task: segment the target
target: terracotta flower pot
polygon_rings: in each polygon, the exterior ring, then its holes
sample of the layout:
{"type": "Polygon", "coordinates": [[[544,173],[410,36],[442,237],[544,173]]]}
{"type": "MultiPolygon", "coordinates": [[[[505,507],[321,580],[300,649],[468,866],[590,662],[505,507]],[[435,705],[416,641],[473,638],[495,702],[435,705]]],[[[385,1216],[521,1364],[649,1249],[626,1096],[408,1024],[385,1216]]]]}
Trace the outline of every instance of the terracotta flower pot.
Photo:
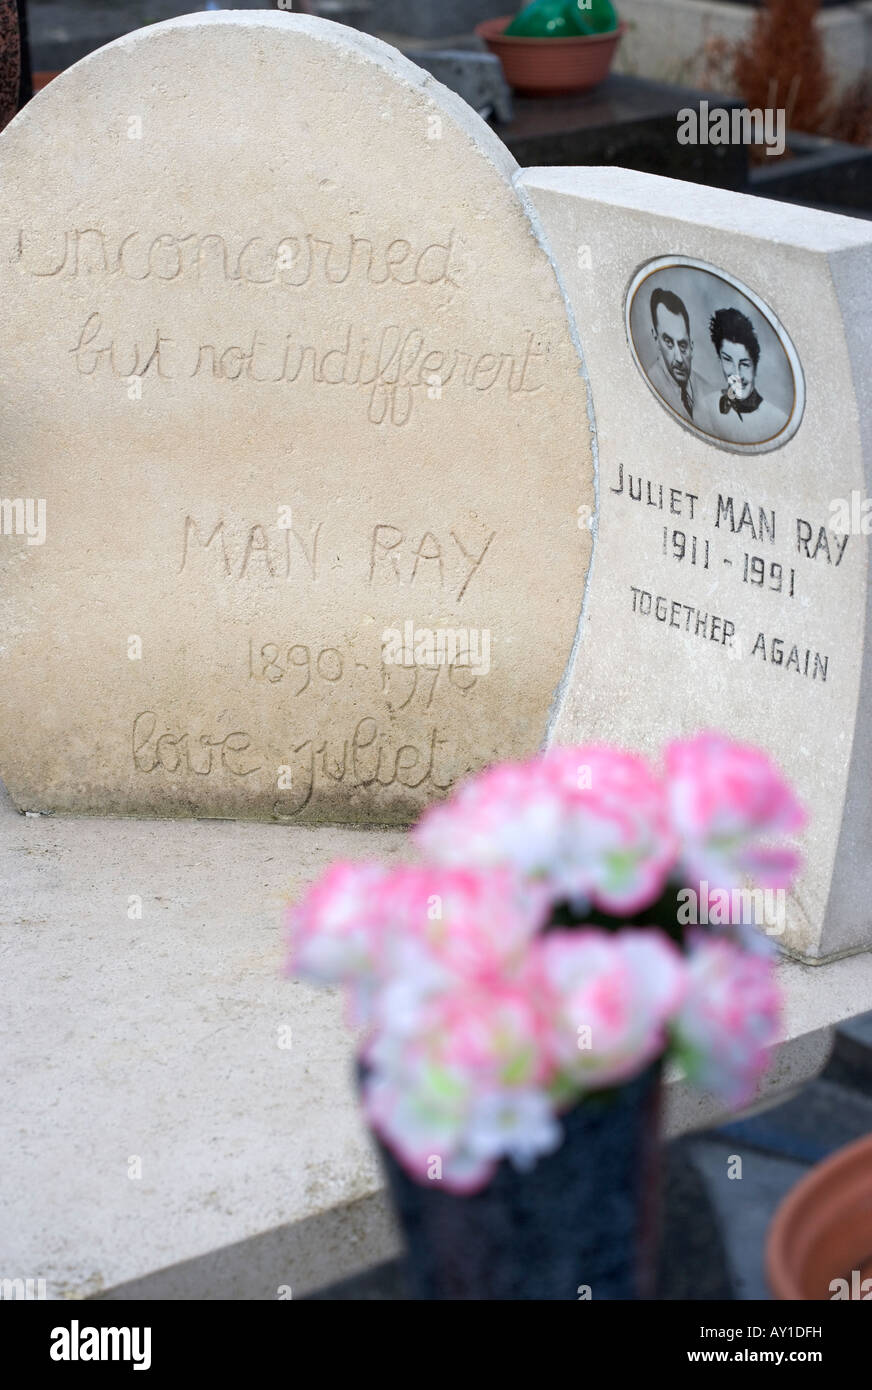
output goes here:
{"type": "Polygon", "coordinates": [[[769,1231],[766,1254],[767,1274],[772,1291],[778,1299],[827,1301],[836,1298],[872,1298],[872,1135],[844,1148],[813,1168],[778,1207],[769,1231]]]}
{"type": "Polygon", "coordinates": [[[500,59],[509,85],[519,94],[551,96],[585,91],[595,86],[608,75],[618,46],[627,26],[623,21],[616,30],[596,35],[565,38],[534,38],[505,36],[504,31],[515,16],[508,15],[478,23],[475,32],[500,59]]]}
{"type": "Polygon", "coordinates": [[[33,73],[33,89],[34,93],[41,90],[45,87],[59,75],[61,70],[41,70],[33,73]]]}

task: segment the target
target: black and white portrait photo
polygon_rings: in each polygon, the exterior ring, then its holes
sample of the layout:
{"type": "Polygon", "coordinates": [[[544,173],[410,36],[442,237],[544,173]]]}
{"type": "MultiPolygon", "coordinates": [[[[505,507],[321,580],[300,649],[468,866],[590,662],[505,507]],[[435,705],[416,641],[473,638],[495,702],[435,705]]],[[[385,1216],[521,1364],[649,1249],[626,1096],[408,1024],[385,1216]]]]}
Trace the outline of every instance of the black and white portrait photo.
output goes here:
{"type": "Polygon", "coordinates": [[[738,452],[765,452],[786,443],[800,425],[804,404],[804,384],[798,355],[784,328],[753,291],[716,268],[684,257],[662,258],[643,267],[633,279],[626,301],[627,334],[636,363],[656,397],[683,425],[720,447],[738,452]]]}

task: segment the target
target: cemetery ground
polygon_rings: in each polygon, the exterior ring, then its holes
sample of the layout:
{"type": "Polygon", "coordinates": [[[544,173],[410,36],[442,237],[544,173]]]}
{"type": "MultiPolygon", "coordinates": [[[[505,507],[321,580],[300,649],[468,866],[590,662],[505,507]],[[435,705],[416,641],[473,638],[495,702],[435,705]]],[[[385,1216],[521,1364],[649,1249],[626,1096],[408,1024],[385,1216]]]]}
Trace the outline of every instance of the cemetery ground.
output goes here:
{"type": "Polygon", "coordinates": [[[243,11],[148,27],[53,82],[0,138],[0,271],[6,316],[0,419],[15,496],[46,499],[43,534],[2,537],[3,724],[0,730],[0,876],[4,889],[6,1107],[17,1137],[3,1165],[9,1276],[45,1278],[50,1299],[403,1299],[397,1232],[350,1080],[352,1050],[338,998],[282,979],[281,911],[336,858],[400,860],[402,826],[471,768],[594,737],[656,755],[676,732],[716,726],[770,751],[811,811],[804,873],[781,936],[786,1027],[753,1113],[726,1124],[722,1107],[671,1073],[666,1090],[667,1198],[660,1299],[765,1299],[762,1241],[776,1203],[811,1164],[872,1127],[872,866],[868,853],[872,671],[867,537],[834,527],[833,501],[867,494],[871,472],[868,299],[872,238],[865,220],[616,167],[517,167],[505,145],[463,102],[372,40],[307,19],[243,11]],[[428,689],[401,664],[385,672],[381,633],[405,634],[406,624],[487,634],[488,669],[439,671],[428,689]],[[258,63],[240,132],[238,83],[258,63]],[[749,360],[728,377],[723,350],[745,347],[749,360]],[[294,186],[292,223],[270,190],[294,186]],[[679,322],[667,353],[658,305],[679,322]]]}

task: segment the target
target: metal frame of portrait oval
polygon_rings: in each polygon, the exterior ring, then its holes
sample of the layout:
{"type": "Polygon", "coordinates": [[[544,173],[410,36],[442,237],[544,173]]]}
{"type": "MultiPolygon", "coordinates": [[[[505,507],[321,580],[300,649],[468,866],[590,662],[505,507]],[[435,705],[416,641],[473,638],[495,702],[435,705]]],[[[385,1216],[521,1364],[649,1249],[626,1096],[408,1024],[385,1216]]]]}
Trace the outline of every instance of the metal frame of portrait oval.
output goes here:
{"type": "Polygon", "coordinates": [[[750,287],[729,273],[707,262],[696,258],[675,254],[658,257],[645,263],[632,276],[625,295],[624,316],[627,342],[640,375],[662,408],[684,429],[712,446],[733,454],[763,454],[779,449],[795,436],[802,422],[806,401],[805,380],[798,352],[790,336],[778,317],[750,287]],[[718,280],[743,297],[764,319],[775,335],[784,354],[793,384],[793,404],[786,423],[777,433],[763,440],[747,444],[728,440],[706,430],[683,418],[669,403],[650,379],[635,339],[631,320],[636,299],[641,289],[658,272],[671,269],[695,271],[718,280]]]}

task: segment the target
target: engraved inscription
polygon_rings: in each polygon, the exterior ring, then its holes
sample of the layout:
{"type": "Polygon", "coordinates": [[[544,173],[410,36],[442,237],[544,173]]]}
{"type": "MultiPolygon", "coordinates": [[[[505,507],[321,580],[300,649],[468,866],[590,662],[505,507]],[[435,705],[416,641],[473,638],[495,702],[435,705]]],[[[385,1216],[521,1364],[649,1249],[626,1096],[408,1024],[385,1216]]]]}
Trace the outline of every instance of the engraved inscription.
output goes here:
{"type": "Polygon", "coordinates": [[[295,699],[309,691],[317,697],[325,694],[325,689],[342,683],[353,684],[358,671],[378,671],[380,679],[380,690],[390,714],[402,713],[414,704],[417,709],[430,710],[437,696],[449,697],[453,692],[464,698],[475,689],[479,678],[465,662],[404,665],[384,662],[380,649],[371,663],[357,660],[351,640],[346,638],[346,652],[338,646],[312,646],[303,642],[285,643],[269,641],[259,645],[250,637],[247,655],[247,674],[250,681],[275,687],[295,699]]]}
{"type": "MultiPolygon", "coordinates": [[[[750,499],[718,491],[708,513],[699,496],[628,471],[620,463],[609,492],[624,503],[634,503],[652,511],[662,532],[660,552],[667,563],[680,566],[683,573],[711,575],[713,580],[705,592],[729,595],[730,585],[761,594],[761,602],[788,601],[788,608],[796,612],[810,602],[802,590],[803,561],[837,571],[845,559],[851,537],[799,516],[786,522],[772,506],[763,506],[750,499]],[[771,549],[768,553],[727,548],[733,538],[771,549]],[[662,524],[662,513],[682,519],[683,525],[662,524]],[[772,557],[771,548],[776,547],[794,563],[772,557]],[[687,521],[694,522],[694,530],[687,529],[687,521]]],[[[732,660],[751,660],[825,685],[832,672],[830,655],[800,641],[759,630],[743,631],[737,620],[696,603],[658,591],[656,583],[630,585],[632,614],[678,632],[684,639],[708,641],[732,660]]]]}
{"type": "Polygon", "coordinates": [[[185,772],[204,777],[218,771],[226,772],[235,777],[247,777],[260,770],[262,763],[251,764],[252,737],[244,731],[234,731],[217,739],[210,733],[201,734],[196,739],[187,731],[175,732],[165,729],[159,735],[160,719],[154,711],[147,710],[139,713],[134,720],[132,732],[133,763],[136,770],[148,774],[160,770],[170,773],[185,772]]]}
{"type": "Polygon", "coordinates": [[[400,235],[381,242],[349,233],[333,239],[303,231],[269,238],[260,235],[229,242],[218,233],[154,234],[135,229],[116,239],[95,226],[52,232],[20,227],[17,240],[17,263],[22,274],[38,278],[147,281],[177,281],[209,284],[239,282],[293,289],[316,283],[319,288],[358,284],[418,286],[459,285],[453,264],[457,234],[454,228],[445,237],[420,247],[400,235]]]}
{"type": "Polygon", "coordinates": [[[550,347],[536,332],[527,332],[524,349],[475,351],[448,345],[434,346],[422,329],[394,324],[375,330],[353,323],[326,342],[301,342],[294,333],[264,332],[258,327],[246,335],[245,343],[217,343],[178,338],[151,326],[143,340],[128,337],[123,341],[105,328],[102,314],[96,309],[88,315],[69,350],[79,374],[90,378],[104,373],[120,378],[153,376],[166,380],[181,380],[204,376],[222,382],[247,382],[277,386],[303,384],[320,388],[366,389],[369,393],[367,417],[372,424],[402,426],[411,419],[415,395],[426,397],[438,387],[438,399],[446,389],[486,394],[499,387],[507,396],[534,395],[545,389],[543,366],[550,347]]]}
{"type": "Polygon", "coordinates": [[[317,789],[341,784],[345,789],[366,791],[399,785],[410,790],[426,787],[434,791],[447,791],[467,769],[451,766],[453,743],[433,726],[421,741],[394,746],[376,718],[367,714],[358,720],[349,738],[339,743],[321,739],[308,739],[294,744],[291,751],[292,786],[275,800],[273,811],[275,818],[290,818],[304,811],[317,789]]]}
{"type": "Polygon", "coordinates": [[[317,581],[320,575],[320,557],[319,544],[322,528],[321,521],[310,523],[307,534],[296,522],[291,527],[271,526],[256,522],[233,531],[221,517],[212,525],[200,523],[189,514],[184,518],[181,561],[177,572],[181,574],[195,566],[197,557],[211,561],[211,573],[238,580],[254,577],[292,581],[300,576],[317,581]]]}
{"type": "MultiPolygon", "coordinates": [[[[341,785],[348,791],[366,792],[398,786],[414,791],[426,786],[434,792],[445,792],[469,769],[456,765],[453,742],[433,725],[415,740],[402,742],[373,715],[365,715],[357,720],[348,738],[335,740],[289,735],[282,765],[290,769],[290,785],[275,792],[271,812],[275,819],[291,819],[304,811],[317,791],[341,785]]],[[[228,775],[241,779],[260,772],[270,777],[275,769],[253,735],[240,729],[221,736],[208,732],[196,736],[176,721],[163,718],[151,709],[136,714],[130,735],[133,766],[137,773],[200,777],[228,775]]]]}
{"type": "Polygon", "coordinates": [[[497,533],[491,532],[478,552],[469,549],[454,529],[449,532],[449,539],[456,551],[443,545],[433,532],[427,530],[417,542],[408,540],[401,528],[382,522],[373,528],[370,551],[369,578],[370,585],[379,578],[390,577],[398,584],[413,584],[420,570],[438,574],[440,587],[444,587],[446,563],[450,568],[452,560],[457,563],[457,550],[461,555],[461,581],[456,588],[455,599],[459,602],[465,595],[473,578],[480,568],[497,533]]]}
{"type": "MultiPolygon", "coordinates": [[[[230,521],[221,516],[204,522],[188,513],[184,518],[178,574],[195,573],[229,581],[275,582],[318,581],[322,576],[322,521],[312,521],[305,529],[298,521],[296,507],[294,524],[291,528],[259,522],[230,521]]],[[[477,540],[458,526],[410,533],[389,521],[375,524],[365,541],[347,537],[342,547],[346,555],[352,550],[353,561],[362,581],[373,587],[413,588],[444,592],[456,603],[463,601],[484,564],[498,533],[492,530],[477,540]]],[[[337,541],[330,553],[341,559],[337,541]]]]}

